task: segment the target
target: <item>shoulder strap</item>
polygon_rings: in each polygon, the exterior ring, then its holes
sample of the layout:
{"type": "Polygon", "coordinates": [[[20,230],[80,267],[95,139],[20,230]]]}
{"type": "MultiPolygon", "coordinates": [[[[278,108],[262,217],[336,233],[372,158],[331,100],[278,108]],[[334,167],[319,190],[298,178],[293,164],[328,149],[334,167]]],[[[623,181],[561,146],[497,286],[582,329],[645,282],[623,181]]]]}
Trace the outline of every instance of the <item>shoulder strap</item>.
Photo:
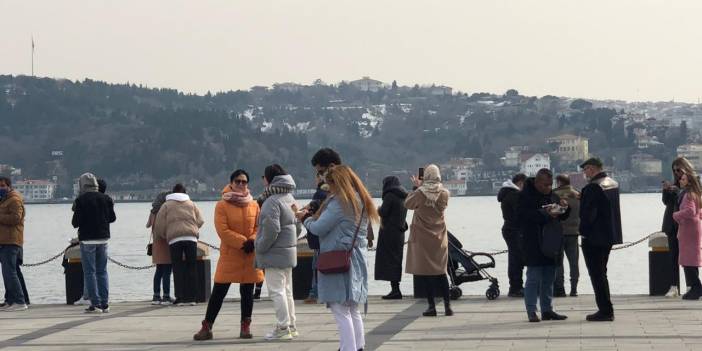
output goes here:
{"type": "Polygon", "coordinates": [[[363,220],[363,216],[365,213],[365,203],[364,206],[363,205],[361,215],[359,221],[359,222],[357,225],[350,250],[348,252],[350,253],[354,248],[358,233],[363,220]]]}

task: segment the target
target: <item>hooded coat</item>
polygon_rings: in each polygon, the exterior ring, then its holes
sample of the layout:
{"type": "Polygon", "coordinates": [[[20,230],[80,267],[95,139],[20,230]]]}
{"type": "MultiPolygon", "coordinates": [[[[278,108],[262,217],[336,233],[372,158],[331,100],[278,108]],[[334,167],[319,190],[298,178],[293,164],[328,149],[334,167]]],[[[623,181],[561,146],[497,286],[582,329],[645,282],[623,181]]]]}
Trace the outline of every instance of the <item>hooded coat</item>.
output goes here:
{"type": "Polygon", "coordinates": [[[148,227],[151,226],[153,243],[152,250],[152,264],[171,264],[170,249],[167,241],[166,240],[155,235],[154,223],[157,215],[161,207],[166,201],[166,196],[170,194],[170,192],[160,192],[153,201],[148,227]]]}
{"type": "Polygon", "coordinates": [[[72,224],[74,228],[78,228],[79,241],[84,241],[105,240],[110,238],[110,224],[116,221],[113,199],[106,195],[98,192],[98,186],[96,177],[90,173],[84,173],[79,179],[80,194],[73,204],[73,212],[72,224]]]}
{"type": "Polygon", "coordinates": [[[154,232],[155,236],[163,238],[169,243],[177,238],[186,237],[192,237],[199,238],[199,230],[204,223],[204,221],[198,208],[190,199],[188,195],[183,193],[173,193],[166,196],[166,201],[161,207],[156,217],[154,232]]]}
{"type": "Polygon", "coordinates": [[[702,214],[698,204],[688,192],[685,192],[682,199],[679,210],[671,215],[678,225],[677,237],[679,241],[679,264],[684,267],[702,267],[702,224],[701,220],[702,214]]]}
{"type": "Polygon", "coordinates": [[[383,202],[378,211],[381,218],[381,225],[378,236],[375,266],[375,280],[381,280],[395,282],[401,281],[403,256],[404,252],[405,233],[408,228],[406,220],[407,216],[407,209],[404,205],[404,201],[407,197],[407,193],[402,187],[398,178],[394,176],[390,176],[383,179],[383,191],[382,198],[383,202]]]}
{"type": "Polygon", "coordinates": [[[444,211],[448,205],[449,193],[444,190],[440,194],[433,207],[428,205],[428,199],[422,191],[412,191],[405,200],[405,207],[410,210],[414,210],[408,243],[406,273],[417,275],[441,275],[446,273],[448,261],[448,246],[447,229],[444,216],[444,211]]]}
{"type": "Polygon", "coordinates": [[[294,268],[297,264],[297,242],[298,228],[294,213],[291,207],[295,201],[292,192],[296,186],[293,178],[289,175],[276,176],[271,182],[270,188],[284,189],[285,192],[273,193],[264,200],[259,216],[258,231],[255,240],[256,268],[294,268]]]}
{"type": "Polygon", "coordinates": [[[518,235],[519,227],[519,223],[517,213],[520,188],[510,180],[503,183],[502,187],[499,191],[497,197],[498,202],[500,203],[502,215],[504,222],[502,229],[503,234],[518,235]]]}
{"type": "MultiPolygon", "coordinates": [[[[263,271],[255,268],[255,253],[245,253],[242,248],[245,241],[250,240],[255,240],[258,227],[259,207],[256,201],[251,201],[245,206],[238,206],[223,199],[217,203],[215,209],[214,222],[217,233],[221,240],[220,253],[214,279],[215,283],[255,283],[262,282],[264,278],[263,271]]],[[[228,186],[223,189],[222,194],[233,190],[228,186]]]]}

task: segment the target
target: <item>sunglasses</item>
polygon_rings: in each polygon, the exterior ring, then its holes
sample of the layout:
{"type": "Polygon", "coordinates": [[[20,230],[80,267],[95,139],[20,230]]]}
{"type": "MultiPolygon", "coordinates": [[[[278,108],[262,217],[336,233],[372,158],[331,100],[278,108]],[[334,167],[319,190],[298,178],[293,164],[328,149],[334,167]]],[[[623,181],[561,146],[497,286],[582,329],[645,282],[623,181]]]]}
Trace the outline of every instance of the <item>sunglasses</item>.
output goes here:
{"type": "Polygon", "coordinates": [[[234,180],[234,183],[238,185],[244,185],[248,184],[248,181],[246,180],[234,180]]]}
{"type": "Polygon", "coordinates": [[[674,168],[673,171],[673,172],[677,173],[681,173],[683,172],[682,169],[678,168],[674,168]]]}

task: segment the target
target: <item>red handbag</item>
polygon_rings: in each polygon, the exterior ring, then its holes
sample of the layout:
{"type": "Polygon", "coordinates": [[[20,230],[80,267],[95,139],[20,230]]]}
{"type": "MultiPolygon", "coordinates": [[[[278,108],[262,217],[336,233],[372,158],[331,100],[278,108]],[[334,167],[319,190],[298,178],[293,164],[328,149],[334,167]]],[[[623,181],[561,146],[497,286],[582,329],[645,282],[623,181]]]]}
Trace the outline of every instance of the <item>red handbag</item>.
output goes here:
{"type": "Polygon", "coordinates": [[[365,207],[363,207],[360,219],[355,232],[350,250],[337,250],[320,253],[317,263],[317,269],[320,273],[327,274],[345,273],[349,271],[351,263],[351,255],[354,248],[356,239],[358,234],[365,211],[365,207]]]}

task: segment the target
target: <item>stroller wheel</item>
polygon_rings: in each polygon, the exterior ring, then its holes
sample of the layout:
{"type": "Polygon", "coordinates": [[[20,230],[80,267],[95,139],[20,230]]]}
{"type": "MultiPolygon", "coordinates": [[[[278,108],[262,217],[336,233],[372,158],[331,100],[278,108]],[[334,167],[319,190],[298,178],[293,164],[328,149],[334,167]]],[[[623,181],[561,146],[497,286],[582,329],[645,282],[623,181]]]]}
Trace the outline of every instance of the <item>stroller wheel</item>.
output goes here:
{"type": "Polygon", "coordinates": [[[455,300],[459,299],[462,295],[462,290],[458,287],[452,287],[450,290],[450,298],[451,300],[455,300]]]}
{"type": "Polygon", "coordinates": [[[487,289],[485,294],[488,300],[494,300],[498,298],[500,294],[500,292],[499,288],[493,287],[491,287],[487,289]]]}

